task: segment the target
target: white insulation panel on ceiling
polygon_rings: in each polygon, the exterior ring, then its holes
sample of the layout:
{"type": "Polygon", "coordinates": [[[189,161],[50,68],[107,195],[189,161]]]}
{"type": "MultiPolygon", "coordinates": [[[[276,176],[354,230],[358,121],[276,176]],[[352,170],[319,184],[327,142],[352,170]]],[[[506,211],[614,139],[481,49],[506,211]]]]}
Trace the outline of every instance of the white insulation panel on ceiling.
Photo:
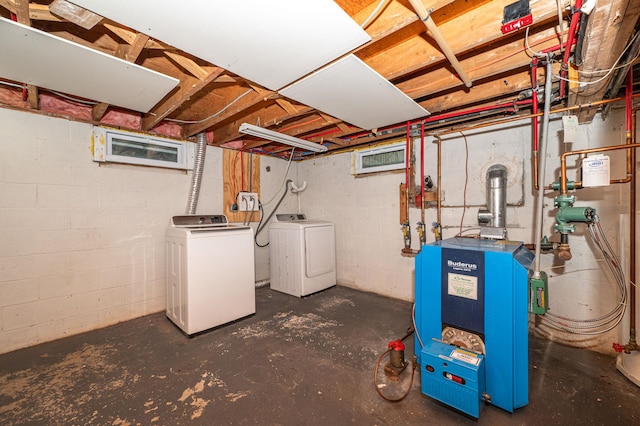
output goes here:
{"type": "Polygon", "coordinates": [[[272,90],[277,90],[369,41],[370,37],[332,0],[194,0],[179,2],[172,0],[70,0],[75,4],[196,56],[272,90]]]}
{"type": "Polygon", "coordinates": [[[279,93],[284,96],[324,112],[363,129],[374,129],[427,116],[429,112],[358,58],[352,54],[338,61],[283,89],[279,93]]]}
{"type": "Polygon", "coordinates": [[[173,78],[106,54],[0,17],[0,70],[0,77],[80,97],[102,102],[141,112],[147,112],[177,85],[179,81],[173,78]]]}

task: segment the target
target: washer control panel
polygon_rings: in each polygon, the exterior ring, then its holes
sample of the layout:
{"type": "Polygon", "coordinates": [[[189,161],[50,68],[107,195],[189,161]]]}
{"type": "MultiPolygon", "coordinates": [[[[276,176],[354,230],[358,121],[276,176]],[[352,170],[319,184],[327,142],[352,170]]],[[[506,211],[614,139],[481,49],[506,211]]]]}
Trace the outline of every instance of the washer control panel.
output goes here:
{"type": "Polygon", "coordinates": [[[227,225],[228,221],[225,215],[184,215],[180,216],[172,216],[172,226],[177,227],[191,227],[214,226],[222,226],[227,225]]]}
{"type": "Polygon", "coordinates": [[[281,222],[303,222],[307,220],[305,215],[300,213],[295,213],[291,214],[276,214],[276,221],[281,222]]]}

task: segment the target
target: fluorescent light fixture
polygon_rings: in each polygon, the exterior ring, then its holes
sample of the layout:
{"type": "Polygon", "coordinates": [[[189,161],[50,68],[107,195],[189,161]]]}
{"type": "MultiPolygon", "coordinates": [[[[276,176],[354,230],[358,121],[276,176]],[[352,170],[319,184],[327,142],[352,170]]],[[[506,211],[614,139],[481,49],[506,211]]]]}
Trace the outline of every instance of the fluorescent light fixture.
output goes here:
{"type": "Polygon", "coordinates": [[[307,150],[315,152],[323,152],[327,151],[327,147],[323,145],[311,142],[284,134],[246,123],[242,123],[239,129],[240,133],[251,135],[264,139],[307,150]]]}

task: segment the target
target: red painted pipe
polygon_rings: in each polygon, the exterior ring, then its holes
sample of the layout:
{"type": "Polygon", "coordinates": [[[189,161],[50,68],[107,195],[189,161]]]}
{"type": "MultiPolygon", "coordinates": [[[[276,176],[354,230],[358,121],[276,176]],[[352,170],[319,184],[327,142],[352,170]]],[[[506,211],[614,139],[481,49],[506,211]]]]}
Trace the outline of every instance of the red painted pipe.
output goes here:
{"type": "Polygon", "coordinates": [[[405,182],[406,187],[405,189],[408,194],[410,184],[409,179],[410,152],[410,121],[407,121],[406,126],[406,138],[405,161],[405,175],[406,173],[405,182]]]}
{"type": "Polygon", "coordinates": [[[574,39],[577,32],[578,23],[579,23],[581,14],[580,9],[582,6],[582,0],[576,0],[574,7],[575,12],[572,16],[568,36],[567,45],[565,49],[564,55],[561,67],[561,72],[560,89],[559,96],[564,97],[566,83],[565,79],[568,72],[568,63],[571,52],[571,48],[574,42],[574,39]]]}
{"type": "Polygon", "coordinates": [[[517,106],[522,106],[531,104],[531,100],[525,100],[519,101],[511,102],[488,106],[467,110],[449,113],[450,114],[443,114],[436,116],[429,117],[423,121],[426,123],[429,123],[451,118],[454,118],[476,113],[481,112],[496,110],[517,106]]]}
{"type": "MultiPolygon", "coordinates": [[[[424,151],[425,148],[424,143],[424,121],[422,121],[421,126],[421,179],[420,183],[421,191],[421,200],[422,206],[424,205],[425,193],[424,183],[425,179],[424,174],[425,176],[424,169],[425,171],[424,158],[425,158],[424,151]]],[[[424,221],[424,217],[422,217],[422,221],[424,221]]]]}

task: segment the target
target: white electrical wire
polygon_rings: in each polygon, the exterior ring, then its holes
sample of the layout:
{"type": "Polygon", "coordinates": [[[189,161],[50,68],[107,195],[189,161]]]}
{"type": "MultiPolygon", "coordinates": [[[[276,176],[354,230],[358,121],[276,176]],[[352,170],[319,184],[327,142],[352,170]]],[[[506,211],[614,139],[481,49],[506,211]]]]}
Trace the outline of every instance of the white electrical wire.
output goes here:
{"type": "MultiPolygon", "coordinates": [[[[48,89],[41,89],[73,102],[86,105],[90,105],[92,106],[97,104],[98,102],[79,99],[62,93],[54,90],[48,89]]],[[[4,81],[0,81],[0,85],[1,85],[23,89],[26,88],[26,85],[17,84],[4,81]]]]}
{"type": "Polygon", "coordinates": [[[525,32],[525,38],[524,40],[527,51],[533,56],[544,58],[548,57],[547,56],[546,54],[537,52],[534,52],[531,48],[528,41],[529,35],[529,28],[527,25],[525,32]]]}
{"type": "MultiPolygon", "coordinates": [[[[420,336],[418,328],[416,324],[415,317],[415,310],[416,306],[415,301],[412,308],[412,321],[414,329],[414,332],[418,341],[420,345],[420,348],[424,348],[424,344],[420,336]]],[[[417,352],[417,349],[413,352],[417,352]]]]}
{"type": "Polygon", "coordinates": [[[53,90],[47,89],[45,89],[52,93],[67,100],[81,104],[93,106],[98,104],[98,102],[92,101],[88,101],[79,99],[53,90]]]}
{"type": "Polygon", "coordinates": [[[627,45],[625,47],[622,52],[619,56],[614,63],[613,67],[607,70],[587,71],[578,71],[579,74],[586,75],[593,75],[602,73],[606,73],[603,76],[596,80],[592,81],[585,81],[573,80],[563,77],[559,75],[554,75],[554,77],[565,81],[577,84],[584,85],[590,85],[599,83],[606,79],[612,72],[616,70],[633,64],[637,61],[640,56],[640,51],[630,60],[618,65],[619,62],[627,51],[631,44],[640,36],[640,32],[637,32],[627,45]]]}
{"type": "MultiPolygon", "coordinates": [[[[563,43],[563,38],[564,30],[562,10],[562,6],[561,4],[562,0],[556,0],[557,10],[558,15],[559,27],[558,35],[560,42],[559,44],[560,48],[559,52],[563,51],[562,47],[563,43]]],[[[569,48],[568,45],[567,48],[569,48]]]]}
{"type": "Polygon", "coordinates": [[[245,92],[237,97],[228,104],[223,108],[217,112],[206,117],[200,120],[190,121],[192,120],[183,120],[167,118],[163,120],[173,122],[184,124],[197,124],[202,123],[221,114],[241,99],[253,91],[254,90],[250,89],[245,92]]]}
{"type": "Polygon", "coordinates": [[[372,22],[374,18],[376,18],[381,10],[385,4],[389,3],[390,0],[380,0],[378,4],[371,14],[370,14],[360,26],[364,29],[372,22]]]}
{"type": "Polygon", "coordinates": [[[0,85],[4,85],[6,86],[18,88],[23,89],[25,88],[25,85],[21,84],[17,84],[4,81],[1,81],[0,79],[0,85]]]}

